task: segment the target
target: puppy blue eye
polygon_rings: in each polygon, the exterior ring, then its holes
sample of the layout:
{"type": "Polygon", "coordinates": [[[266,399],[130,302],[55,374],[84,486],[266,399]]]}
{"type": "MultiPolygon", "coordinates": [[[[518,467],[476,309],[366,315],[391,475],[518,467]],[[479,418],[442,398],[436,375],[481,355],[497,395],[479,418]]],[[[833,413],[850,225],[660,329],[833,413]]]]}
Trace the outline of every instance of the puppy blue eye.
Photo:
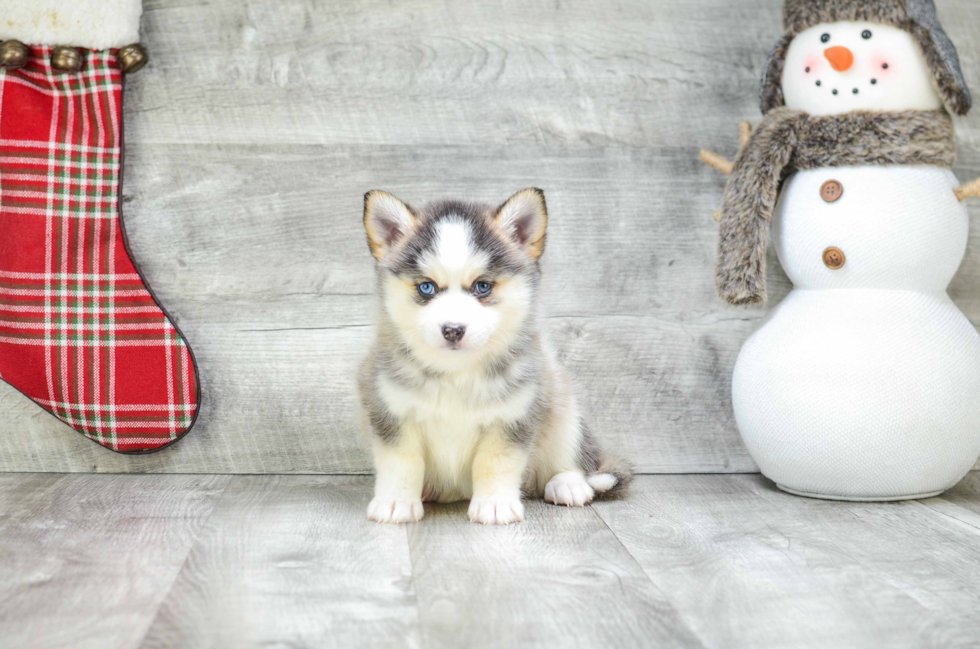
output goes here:
{"type": "Polygon", "coordinates": [[[479,281],[474,284],[474,291],[477,296],[485,296],[489,294],[492,290],[493,286],[490,282],[484,281],[479,281]]]}
{"type": "Polygon", "coordinates": [[[419,284],[417,288],[420,294],[424,296],[431,296],[435,295],[437,289],[434,283],[426,281],[419,284]]]}

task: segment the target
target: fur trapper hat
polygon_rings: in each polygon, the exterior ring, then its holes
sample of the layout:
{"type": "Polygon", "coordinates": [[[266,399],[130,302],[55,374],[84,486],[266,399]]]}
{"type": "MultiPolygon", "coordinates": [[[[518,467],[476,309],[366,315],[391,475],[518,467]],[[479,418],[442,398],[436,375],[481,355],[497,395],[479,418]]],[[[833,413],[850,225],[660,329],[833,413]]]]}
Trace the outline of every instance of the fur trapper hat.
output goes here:
{"type": "Polygon", "coordinates": [[[818,24],[845,21],[859,21],[880,23],[894,26],[909,32],[918,43],[936,79],[938,90],[949,112],[966,115],[972,105],[972,99],[962,73],[956,49],[940,25],[933,0],[784,0],[784,26],[786,33],[770,55],[762,81],[761,96],[763,114],[784,105],[781,83],[786,53],[793,38],[802,31],[818,24]]]}

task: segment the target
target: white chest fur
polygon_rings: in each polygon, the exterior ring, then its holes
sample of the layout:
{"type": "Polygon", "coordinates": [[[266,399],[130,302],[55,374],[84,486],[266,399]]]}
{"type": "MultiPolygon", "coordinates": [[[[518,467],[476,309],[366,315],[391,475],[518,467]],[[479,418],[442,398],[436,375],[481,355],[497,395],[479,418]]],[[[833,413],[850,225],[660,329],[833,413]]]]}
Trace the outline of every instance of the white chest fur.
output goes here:
{"type": "Polygon", "coordinates": [[[382,378],[379,385],[381,396],[392,413],[408,422],[402,433],[418,435],[424,448],[426,463],[426,484],[438,492],[442,500],[454,500],[471,495],[471,470],[474,454],[482,435],[489,427],[502,426],[518,421],[528,413],[536,397],[536,386],[531,382],[524,388],[510,389],[505,377],[487,378],[480,368],[479,372],[458,374],[428,380],[422,388],[408,388],[390,380],[382,378]]]}

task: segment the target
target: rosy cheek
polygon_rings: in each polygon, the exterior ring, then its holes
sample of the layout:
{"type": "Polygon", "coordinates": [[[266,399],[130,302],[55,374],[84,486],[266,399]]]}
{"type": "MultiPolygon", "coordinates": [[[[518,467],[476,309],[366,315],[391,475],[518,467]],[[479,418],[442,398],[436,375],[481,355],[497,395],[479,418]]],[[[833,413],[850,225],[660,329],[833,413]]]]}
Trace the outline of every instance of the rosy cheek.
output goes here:
{"type": "Polygon", "coordinates": [[[871,57],[871,71],[879,78],[888,78],[895,72],[895,58],[891,56],[886,52],[875,52],[871,57]]]}
{"type": "Polygon", "coordinates": [[[817,54],[812,54],[805,59],[805,69],[809,75],[818,74],[822,71],[824,61],[823,57],[817,54]]]}

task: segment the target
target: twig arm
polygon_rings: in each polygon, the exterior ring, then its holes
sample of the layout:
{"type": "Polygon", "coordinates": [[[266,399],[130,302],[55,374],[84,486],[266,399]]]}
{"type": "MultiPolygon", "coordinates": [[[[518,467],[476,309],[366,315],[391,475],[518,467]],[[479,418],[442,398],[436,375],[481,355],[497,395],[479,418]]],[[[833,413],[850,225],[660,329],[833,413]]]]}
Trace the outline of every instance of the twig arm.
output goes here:
{"type": "Polygon", "coordinates": [[[978,179],[966,184],[955,190],[955,194],[959,201],[963,201],[971,197],[980,197],[980,177],[978,179]]]}
{"type": "MultiPolygon", "coordinates": [[[[716,153],[706,150],[701,150],[700,155],[700,160],[727,175],[731,175],[734,168],[734,163],[716,153]]],[[[739,124],[739,133],[740,149],[744,147],[751,138],[752,132],[752,126],[748,121],[744,121],[739,124]]],[[[721,220],[721,211],[714,212],[714,220],[717,222],[721,220]]]]}
{"type": "Polygon", "coordinates": [[[752,134],[752,126],[748,121],[744,121],[739,124],[740,138],[740,144],[743,148],[750,139],[752,134]]]}
{"type": "Polygon", "coordinates": [[[714,152],[706,150],[701,150],[700,155],[700,160],[703,162],[727,175],[731,175],[734,167],[734,163],[714,152]]]}

